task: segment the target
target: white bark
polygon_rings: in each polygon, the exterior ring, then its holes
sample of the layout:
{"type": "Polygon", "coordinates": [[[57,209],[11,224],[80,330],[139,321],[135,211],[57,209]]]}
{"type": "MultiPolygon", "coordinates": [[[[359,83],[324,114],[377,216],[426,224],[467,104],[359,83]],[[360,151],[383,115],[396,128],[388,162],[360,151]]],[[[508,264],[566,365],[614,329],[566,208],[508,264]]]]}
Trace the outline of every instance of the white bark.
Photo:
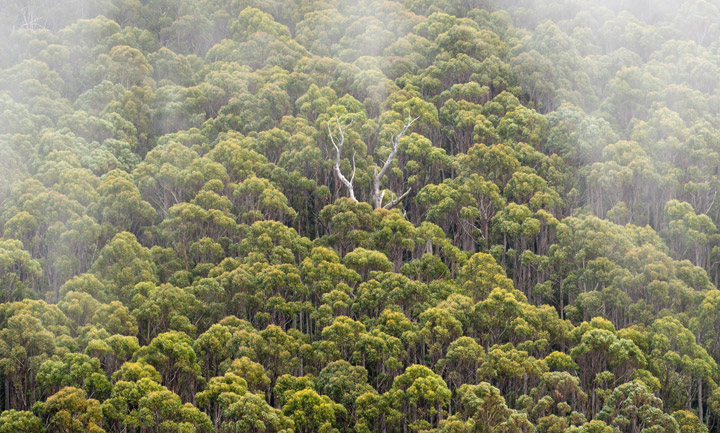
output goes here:
{"type": "MultiPolygon", "coordinates": [[[[399,142],[401,138],[419,117],[412,118],[409,116],[401,131],[396,135],[391,137],[391,152],[379,171],[377,165],[375,168],[373,186],[373,197],[375,208],[391,209],[398,205],[411,191],[412,188],[408,188],[405,192],[396,197],[391,191],[393,198],[383,206],[383,202],[385,191],[380,191],[380,185],[383,178],[391,166],[399,148],[399,142]]],[[[356,171],[355,158],[355,153],[352,157],[352,174],[349,179],[343,174],[340,165],[345,138],[344,133],[345,130],[340,123],[338,116],[336,114],[335,119],[338,131],[339,138],[336,140],[330,128],[330,122],[328,122],[328,134],[333,145],[336,151],[335,163],[333,168],[336,175],[340,181],[348,190],[349,197],[356,202],[358,201],[355,195],[353,183],[356,171]]]]}
{"type": "Polygon", "coordinates": [[[408,115],[408,120],[403,127],[399,134],[391,137],[391,152],[379,172],[377,166],[375,167],[374,180],[373,186],[374,186],[373,194],[375,207],[376,209],[380,208],[391,209],[401,202],[410,192],[411,187],[397,198],[392,200],[383,207],[382,203],[384,196],[384,191],[380,192],[380,184],[383,178],[390,167],[394,158],[398,151],[400,139],[406,132],[409,128],[419,117],[412,118],[408,115]]]}
{"type": "Polygon", "coordinates": [[[334,138],[330,128],[330,124],[328,121],[328,133],[331,141],[336,150],[336,158],[334,168],[335,173],[339,179],[345,186],[348,190],[350,198],[356,202],[358,201],[355,196],[353,183],[356,171],[355,160],[355,156],[353,153],[352,164],[353,169],[352,174],[349,180],[344,176],[340,168],[341,155],[344,143],[344,130],[341,125],[339,119],[336,114],[335,118],[339,134],[339,142],[336,142],[335,138],[334,138]]]}

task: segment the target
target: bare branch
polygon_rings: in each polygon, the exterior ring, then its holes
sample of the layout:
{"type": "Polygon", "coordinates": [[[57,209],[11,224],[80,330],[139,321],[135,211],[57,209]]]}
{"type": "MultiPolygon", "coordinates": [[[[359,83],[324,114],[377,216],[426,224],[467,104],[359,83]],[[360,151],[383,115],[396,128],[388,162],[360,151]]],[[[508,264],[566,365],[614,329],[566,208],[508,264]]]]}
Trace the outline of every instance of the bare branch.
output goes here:
{"type": "Polygon", "coordinates": [[[393,208],[399,204],[411,191],[413,187],[409,187],[407,191],[397,198],[393,200],[384,206],[383,207],[384,209],[388,209],[389,210],[393,208]]]}
{"type": "Polygon", "coordinates": [[[355,180],[354,179],[356,172],[355,156],[356,152],[353,152],[352,161],[352,167],[353,169],[352,174],[350,179],[350,183],[351,183],[355,180]]]}
{"type": "Polygon", "coordinates": [[[345,177],[340,169],[341,155],[344,144],[344,131],[340,123],[338,116],[336,114],[335,118],[339,134],[339,142],[336,142],[330,129],[330,125],[328,121],[328,132],[331,142],[336,150],[336,157],[334,167],[335,173],[339,179],[347,188],[351,199],[357,202],[354,191],[353,181],[355,176],[356,169],[355,162],[355,153],[352,158],[353,171],[350,181],[345,177]]]}
{"type": "MultiPolygon", "coordinates": [[[[380,184],[383,178],[390,167],[394,158],[398,151],[400,139],[406,132],[409,128],[419,117],[412,118],[408,114],[408,119],[399,133],[395,136],[391,136],[391,151],[379,172],[375,166],[374,185],[374,192],[375,208],[379,208],[382,207],[382,202],[383,196],[380,192],[380,184]]],[[[405,193],[400,197],[405,197],[409,191],[409,190],[405,193]]]]}
{"type": "Polygon", "coordinates": [[[712,200],[708,206],[706,212],[705,210],[704,214],[707,214],[712,208],[715,202],[715,200],[717,196],[717,192],[716,190],[714,194],[712,200]]]}
{"type": "MultiPolygon", "coordinates": [[[[337,151],[338,151],[342,150],[338,148],[338,146],[335,141],[332,133],[330,127],[330,123],[328,122],[327,124],[328,134],[330,138],[331,142],[337,151]]],[[[340,130],[341,134],[341,138],[342,138],[343,135],[342,132],[338,125],[338,129],[340,130]]],[[[343,144],[342,139],[341,141],[340,144],[341,147],[343,144]]],[[[337,120],[337,115],[336,118],[337,120]]]]}

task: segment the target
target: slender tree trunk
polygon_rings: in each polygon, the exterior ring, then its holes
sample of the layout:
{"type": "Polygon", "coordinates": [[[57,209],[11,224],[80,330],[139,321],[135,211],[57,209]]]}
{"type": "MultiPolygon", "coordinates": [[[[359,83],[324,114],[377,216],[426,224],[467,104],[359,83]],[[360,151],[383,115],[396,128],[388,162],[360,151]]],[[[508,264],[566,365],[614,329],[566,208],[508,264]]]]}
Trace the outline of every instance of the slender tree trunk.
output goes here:
{"type": "Polygon", "coordinates": [[[701,424],[703,423],[704,414],[703,413],[703,394],[702,379],[700,379],[698,383],[698,417],[701,424]]]}

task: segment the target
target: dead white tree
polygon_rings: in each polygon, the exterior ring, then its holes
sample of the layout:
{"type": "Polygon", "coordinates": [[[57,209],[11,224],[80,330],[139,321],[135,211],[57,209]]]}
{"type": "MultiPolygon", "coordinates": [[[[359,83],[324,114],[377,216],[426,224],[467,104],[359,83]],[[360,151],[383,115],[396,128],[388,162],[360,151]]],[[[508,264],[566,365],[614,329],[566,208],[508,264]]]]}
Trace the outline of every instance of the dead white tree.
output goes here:
{"type": "Polygon", "coordinates": [[[336,142],[330,129],[330,122],[328,122],[328,132],[332,143],[336,150],[336,158],[334,168],[335,173],[339,179],[347,188],[351,199],[357,202],[357,200],[355,196],[353,183],[356,171],[355,160],[355,153],[353,153],[352,162],[352,174],[350,179],[348,180],[343,174],[340,167],[341,155],[344,143],[345,136],[344,135],[344,130],[340,123],[338,116],[336,114],[335,118],[339,134],[339,142],[336,142]]]}
{"type": "MultiPolygon", "coordinates": [[[[382,179],[390,167],[398,151],[400,138],[402,137],[409,128],[419,117],[412,118],[408,114],[408,119],[399,134],[395,136],[391,136],[391,151],[379,172],[376,165],[374,173],[373,193],[375,208],[377,209],[382,207],[386,209],[391,209],[400,203],[411,191],[411,187],[399,196],[396,198],[392,197],[391,201],[384,206],[382,204],[385,193],[386,190],[380,191],[380,184],[382,179]]],[[[391,192],[393,196],[395,195],[391,192]]]]}
{"type": "MultiPolygon", "coordinates": [[[[391,200],[383,206],[383,202],[385,190],[380,191],[380,185],[383,178],[391,166],[399,148],[399,142],[401,138],[419,117],[413,118],[409,115],[407,120],[402,129],[397,135],[391,136],[391,151],[381,168],[376,165],[374,170],[373,191],[373,197],[375,208],[391,209],[398,205],[411,191],[412,187],[397,197],[391,190],[391,200]]],[[[334,171],[336,175],[341,182],[348,190],[350,198],[357,202],[353,185],[356,169],[354,152],[352,158],[352,174],[349,180],[343,175],[340,165],[345,136],[344,132],[347,127],[343,128],[336,114],[335,119],[338,131],[339,137],[337,141],[333,135],[329,121],[327,126],[330,139],[336,151],[336,155],[334,167],[334,171]]]]}

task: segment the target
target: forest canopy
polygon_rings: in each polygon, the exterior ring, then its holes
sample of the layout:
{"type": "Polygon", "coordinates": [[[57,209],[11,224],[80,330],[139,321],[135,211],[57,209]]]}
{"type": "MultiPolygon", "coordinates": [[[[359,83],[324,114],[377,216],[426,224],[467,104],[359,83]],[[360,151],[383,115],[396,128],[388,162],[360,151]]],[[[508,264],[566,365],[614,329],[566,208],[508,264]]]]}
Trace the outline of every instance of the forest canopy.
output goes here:
{"type": "Polygon", "coordinates": [[[0,2],[0,432],[216,433],[697,433],[720,432],[720,131],[720,2],[713,0],[437,0],[10,0],[0,2]]]}

